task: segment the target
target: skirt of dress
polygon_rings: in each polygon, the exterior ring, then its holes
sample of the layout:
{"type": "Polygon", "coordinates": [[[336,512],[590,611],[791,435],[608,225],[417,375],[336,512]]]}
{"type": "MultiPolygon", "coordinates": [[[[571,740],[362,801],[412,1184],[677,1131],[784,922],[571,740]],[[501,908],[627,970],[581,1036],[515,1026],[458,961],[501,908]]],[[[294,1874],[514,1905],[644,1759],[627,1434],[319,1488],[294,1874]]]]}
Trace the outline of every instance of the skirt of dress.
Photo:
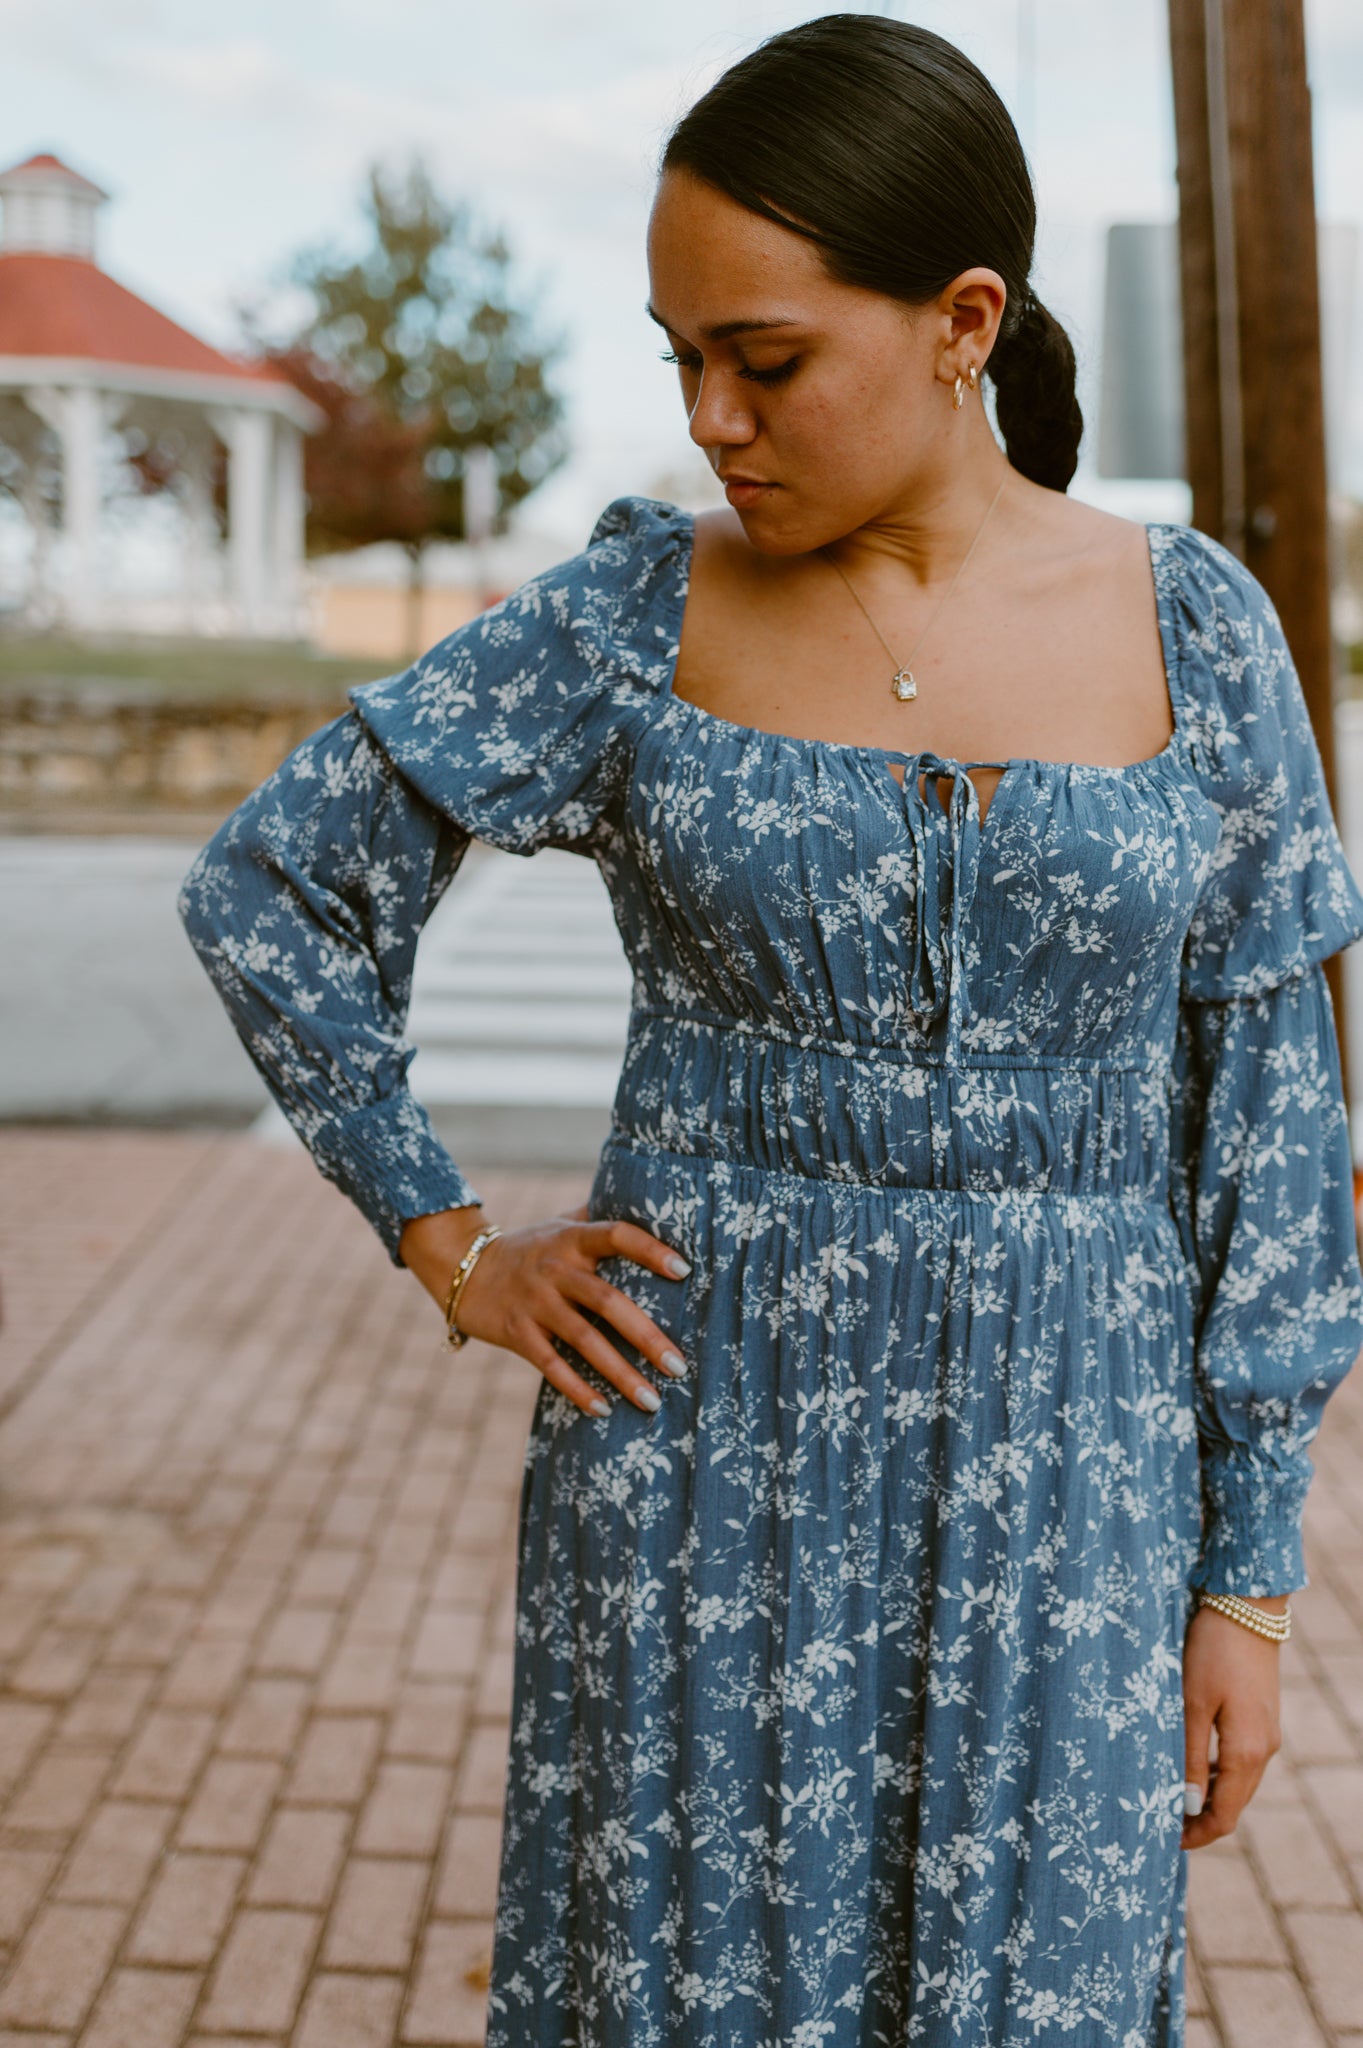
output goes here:
{"type": "Polygon", "coordinates": [[[620,1395],[598,1420],[543,1383],[527,1448],[519,1533],[516,1663],[487,2048],[1098,2048],[1177,2048],[1184,2038],[1183,1643],[1199,1518],[1189,1299],[1172,1215],[1140,1185],[1056,1190],[882,1186],[667,1149],[617,1132],[602,1151],[589,1213],[633,1217],[691,1258],[690,1278],[669,1281],[622,1257],[599,1268],[677,1339],[691,1366],[651,1417],[620,1395]]]}

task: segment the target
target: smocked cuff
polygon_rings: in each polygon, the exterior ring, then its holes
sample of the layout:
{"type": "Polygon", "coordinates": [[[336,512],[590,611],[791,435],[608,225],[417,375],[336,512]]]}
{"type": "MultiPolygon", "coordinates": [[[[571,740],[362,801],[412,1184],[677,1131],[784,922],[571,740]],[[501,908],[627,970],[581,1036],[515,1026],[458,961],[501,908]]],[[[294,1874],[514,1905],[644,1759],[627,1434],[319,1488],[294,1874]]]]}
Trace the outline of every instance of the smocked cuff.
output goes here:
{"type": "Polygon", "coordinates": [[[481,1202],[482,1196],[465,1177],[437,1135],[425,1108],[404,1088],[369,1105],[326,1122],[319,1130],[307,1134],[306,1142],[321,1172],[352,1200],[382,1239],[394,1265],[403,1266],[398,1247],[403,1225],[414,1217],[481,1202]]]}
{"type": "Polygon", "coordinates": [[[1303,1471],[1274,1464],[1246,1449],[1202,1446],[1200,1454],[1203,1516],[1202,1543],[1191,1583],[1207,1591],[1229,1592],[1251,1597],[1288,1593],[1307,1586],[1302,1537],[1305,1502],[1314,1469],[1307,1462],[1303,1471]]]}

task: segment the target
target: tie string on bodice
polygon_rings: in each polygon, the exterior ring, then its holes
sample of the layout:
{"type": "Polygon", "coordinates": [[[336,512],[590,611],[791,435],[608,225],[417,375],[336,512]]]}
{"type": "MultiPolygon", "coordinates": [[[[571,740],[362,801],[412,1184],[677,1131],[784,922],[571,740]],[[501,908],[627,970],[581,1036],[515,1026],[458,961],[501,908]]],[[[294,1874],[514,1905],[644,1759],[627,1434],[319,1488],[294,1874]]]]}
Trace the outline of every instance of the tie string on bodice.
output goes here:
{"type": "Polygon", "coordinates": [[[903,789],[905,813],[914,854],[914,916],[907,998],[913,1010],[927,1021],[946,1015],[946,1053],[949,1059],[958,1056],[966,1002],[964,934],[977,886],[982,822],[977,788],[967,770],[980,765],[1008,769],[1009,761],[963,761],[928,750],[884,749],[887,756],[905,762],[903,789]],[[950,799],[944,808],[937,790],[938,777],[951,780],[950,799]],[[920,777],[927,777],[927,790],[920,789],[920,777]]]}

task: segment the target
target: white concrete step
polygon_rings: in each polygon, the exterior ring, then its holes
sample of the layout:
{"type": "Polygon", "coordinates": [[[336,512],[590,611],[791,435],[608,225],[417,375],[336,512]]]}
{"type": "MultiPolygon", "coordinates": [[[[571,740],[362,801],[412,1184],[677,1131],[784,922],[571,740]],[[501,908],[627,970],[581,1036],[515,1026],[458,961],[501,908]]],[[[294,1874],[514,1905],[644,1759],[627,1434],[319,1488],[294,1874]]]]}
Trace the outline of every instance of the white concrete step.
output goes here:
{"type": "Polygon", "coordinates": [[[424,1050],[480,1047],[534,1050],[547,1046],[608,1051],[616,1047],[622,1055],[626,1036],[618,1002],[582,1002],[560,991],[527,991],[483,997],[433,995],[428,991],[412,1003],[407,1034],[424,1050]]]}
{"type": "Polygon", "coordinates": [[[456,1053],[419,1049],[409,1071],[413,1091],[433,1112],[466,1104],[538,1106],[550,1115],[559,1107],[610,1107],[620,1073],[620,1058],[548,1053],[463,1050],[456,1053]]]}
{"type": "Polygon", "coordinates": [[[632,980],[622,952],[617,960],[598,955],[569,957],[548,965],[541,955],[525,953],[512,957],[480,951],[460,956],[457,961],[418,964],[413,1003],[503,996],[538,998],[551,989],[556,1001],[604,1002],[614,1009],[623,1001],[627,1010],[632,980]]]}

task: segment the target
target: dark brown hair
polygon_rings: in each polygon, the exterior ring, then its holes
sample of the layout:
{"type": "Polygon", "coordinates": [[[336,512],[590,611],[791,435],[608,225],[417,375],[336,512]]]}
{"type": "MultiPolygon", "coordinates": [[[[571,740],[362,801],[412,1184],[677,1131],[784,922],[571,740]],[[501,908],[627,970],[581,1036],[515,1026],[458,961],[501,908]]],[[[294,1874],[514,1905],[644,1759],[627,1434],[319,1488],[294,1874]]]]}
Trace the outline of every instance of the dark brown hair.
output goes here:
{"type": "Polygon", "coordinates": [[[685,168],[747,208],[815,242],[831,277],[917,305],[931,301],[956,275],[977,264],[997,270],[1007,287],[1007,305],[985,371],[995,386],[995,416],[1011,463],[1027,478],[1063,493],[1075,471],[1084,422],[1075,391],[1075,355],[1066,331],[1029,289],[1037,213],[1030,173],[1014,124],[990,82],[956,46],[925,28],[877,16],[845,13],[823,16],[774,35],[728,69],[671,130],[658,169],[685,168]]]}

